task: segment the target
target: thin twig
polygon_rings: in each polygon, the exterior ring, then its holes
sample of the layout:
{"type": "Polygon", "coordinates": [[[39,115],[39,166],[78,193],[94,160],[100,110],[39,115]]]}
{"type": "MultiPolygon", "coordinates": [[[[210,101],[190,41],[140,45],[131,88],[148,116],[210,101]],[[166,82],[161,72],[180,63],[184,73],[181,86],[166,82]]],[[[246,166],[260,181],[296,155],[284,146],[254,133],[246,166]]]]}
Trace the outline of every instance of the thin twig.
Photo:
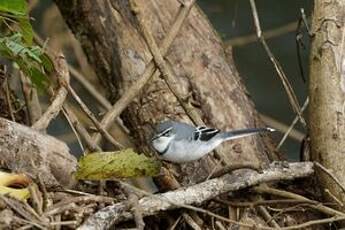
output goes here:
{"type": "Polygon", "coordinates": [[[127,186],[122,186],[122,190],[126,193],[127,197],[127,200],[130,206],[130,208],[133,213],[134,219],[136,224],[136,228],[139,230],[143,230],[145,227],[145,222],[143,221],[143,217],[141,208],[139,207],[138,200],[138,196],[132,190],[132,189],[127,186]]]}
{"type": "Polygon", "coordinates": [[[64,106],[62,110],[62,111],[70,127],[76,138],[83,153],[85,152],[85,149],[81,140],[81,138],[78,132],[73,124],[73,123],[71,119],[68,115],[69,114],[65,111],[64,106]]]}
{"type": "Polygon", "coordinates": [[[268,225],[277,229],[280,229],[281,227],[275,220],[267,210],[264,206],[258,206],[257,209],[258,211],[264,219],[268,225]]]}
{"type": "Polygon", "coordinates": [[[182,216],[179,216],[174,223],[169,229],[170,230],[174,230],[179,222],[181,220],[182,216]]]}
{"type": "Polygon", "coordinates": [[[38,228],[38,229],[45,230],[47,229],[47,227],[43,225],[40,224],[42,223],[37,223],[30,220],[28,220],[21,218],[17,216],[13,216],[12,218],[16,221],[25,223],[31,225],[32,225],[38,228]]]}
{"type": "MultiPolygon", "coordinates": [[[[289,134],[296,124],[299,119],[299,117],[297,114],[296,116],[288,129],[280,141],[276,148],[276,150],[279,150],[280,148],[283,144],[289,135],[289,134]]],[[[303,113],[307,107],[309,103],[309,97],[307,97],[301,109],[301,113],[303,113]]]]}
{"type": "MultiPolygon", "coordinates": [[[[92,96],[98,101],[101,106],[107,111],[111,110],[112,106],[112,104],[100,93],[97,90],[86,78],[86,77],[82,75],[79,71],[72,66],[70,65],[68,65],[68,67],[72,77],[78,81],[90,94],[92,96]]],[[[124,132],[125,134],[129,134],[129,130],[125,127],[122,121],[118,116],[116,119],[116,121],[119,126],[124,132]]],[[[130,139],[129,136],[128,139],[130,139]]]]}
{"type": "Polygon", "coordinates": [[[321,169],[324,172],[329,176],[330,176],[333,181],[338,185],[343,192],[345,192],[345,188],[339,180],[330,170],[326,168],[321,164],[318,162],[314,161],[314,165],[321,169]]]}
{"type": "Polygon", "coordinates": [[[32,204],[34,208],[37,213],[37,214],[41,216],[43,212],[43,200],[42,195],[38,189],[38,188],[36,184],[32,184],[34,185],[29,186],[30,196],[31,196],[32,204]]]}
{"type": "Polygon", "coordinates": [[[10,89],[8,79],[6,76],[5,83],[5,89],[6,99],[7,101],[9,114],[11,118],[11,120],[15,122],[16,121],[15,118],[12,106],[12,103],[10,95],[10,89]]]}
{"type": "MultiPolygon", "coordinates": [[[[135,83],[134,83],[128,88],[126,93],[112,106],[111,110],[106,113],[103,118],[101,122],[102,126],[108,129],[111,124],[122,112],[130,103],[140,92],[141,90],[146,84],[155,74],[155,65],[152,59],[148,64],[144,72],[135,83]]],[[[164,57],[180,29],[184,21],[187,17],[195,1],[196,0],[192,0],[188,5],[182,5],[178,13],[177,17],[172,26],[165,39],[164,39],[160,48],[161,53],[164,57]]],[[[99,133],[93,136],[93,140],[97,143],[99,143],[101,137],[99,133]]]]}
{"type": "Polygon", "coordinates": [[[0,199],[9,207],[16,212],[21,216],[26,219],[26,220],[36,224],[42,225],[46,225],[40,221],[42,220],[35,218],[37,217],[33,215],[27,210],[26,210],[20,202],[14,199],[8,198],[10,197],[5,197],[4,195],[0,195],[0,199]]]}
{"type": "Polygon", "coordinates": [[[327,223],[331,223],[343,220],[345,219],[345,216],[333,216],[333,217],[322,219],[309,221],[304,223],[287,227],[283,227],[279,229],[282,230],[289,230],[304,229],[311,226],[323,224],[327,223]]]}
{"type": "Polygon", "coordinates": [[[297,114],[302,125],[306,127],[306,123],[300,111],[300,106],[296,95],[287,77],[284,72],[282,67],[275,57],[274,56],[267,44],[264,37],[263,37],[259,19],[258,14],[256,7],[255,0],[250,0],[250,3],[252,11],[254,23],[257,35],[266,52],[276,71],[281,80],[288,97],[290,104],[292,107],[293,111],[297,114]]]}
{"type": "MultiPolygon", "coordinates": [[[[263,31],[263,36],[267,39],[275,38],[281,36],[285,35],[289,33],[294,32],[297,26],[298,22],[294,21],[270,30],[263,31]]],[[[224,44],[225,48],[232,47],[244,46],[257,41],[258,39],[257,35],[255,34],[249,34],[251,35],[246,35],[232,38],[224,42],[224,44]]]]}
{"type": "Polygon", "coordinates": [[[30,121],[30,125],[34,124],[42,115],[42,110],[40,105],[38,96],[37,91],[37,89],[32,86],[30,79],[21,72],[20,73],[21,85],[22,89],[28,114],[30,121]]]}
{"type": "Polygon", "coordinates": [[[114,203],[115,199],[110,197],[101,196],[91,195],[87,195],[89,196],[84,196],[72,197],[59,202],[49,207],[43,214],[43,216],[49,216],[54,215],[57,213],[61,213],[61,209],[62,209],[66,210],[66,206],[70,205],[71,204],[82,203],[86,203],[93,202],[110,204],[114,203]]]}
{"type": "Polygon", "coordinates": [[[109,110],[112,108],[112,104],[101,94],[99,92],[89,81],[87,81],[86,77],[81,74],[78,70],[73,67],[74,66],[69,65],[69,70],[71,74],[71,76],[75,78],[98,102],[105,110],[109,110]]]}
{"type": "MultiPolygon", "coordinates": [[[[255,191],[261,193],[267,193],[278,196],[292,199],[306,201],[311,202],[313,201],[301,195],[290,192],[272,188],[267,186],[259,186],[254,188],[255,191]]],[[[321,212],[329,215],[340,216],[344,216],[345,218],[345,213],[341,212],[326,206],[320,203],[316,205],[311,204],[307,204],[308,206],[321,212]]]]}
{"type": "Polygon", "coordinates": [[[55,96],[54,100],[38,121],[35,122],[32,126],[32,128],[39,130],[45,130],[53,119],[58,115],[62,108],[64,102],[65,102],[67,95],[67,90],[61,85],[61,81],[69,82],[69,74],[66,61],[63,55],[64,54],[59,54],[54,60],[55,70],[57,74],[57,78],[60,85],[60,87],[55,96]]]}
{"type": "Polygon", "coordinates": [[[70,84],[66,83],[65,87],[66,87],[68,91],[77,102],[83,111],[90,119],[96,127],[97,129],[102,135],[108,141],[112,144],[118,149],[120,149],[124,148],[124,146],[115,140],[102,126],[90,109],[87,106],[81,99],[71,86],[70,84]]]}
{"type": "Polygon", "coordinates": [[[64,103],[66,104],[63,107],[63,109],[68,118],[71,122],[74,127],[78,132],[85,142],[89,150],[96,152],[99,152],[103,150],[92,140],[92,138],[84,127],[79,121],[77,117],[74,113],[71,107],[68,103],[64,103]]]}
{"type": "Polygon", "coordinates": [[[196,230],[200,230],[202,229],[193,219],[188,213],[184,212],[182,215],[182,216],[186,222],[192,229],[196,230]]]}
{"type": "MultiPolygon", "coordinates": [[[[107,110],[110,110],[112,107],[111,103],[101,94],[97,91],[95,87],[88,81],[87,82],[87,78],[83,76],[80,72],[71,65],[67,63],[69,71],[70,71],[72,77],[74,77],[100,104],[103,107],[107,110]]],[[[116,120],[119,126],[124,132],[125,134],[129,133],[128,129],[124,126],[121,119],[117,118],[116,120]]],[[[45,44],[43,40],[38,34],[34,33],[34,38],[36,42],[42,46],[46,45],[45,44]]]]}
{"type": "Polygon", "coordinates": [[[50,226],[61,225],[75,225],[79,222],[75,221],[62,221],[58,222],[50,222],[49,224],[50,226]]]}
{"type": "Polygon", "coordinates": [[[344,205],[336,196],[329,191],[329,189],[324,189],[324,192],[330,196],[336,203],[337,205],[338,203],[339,207],[343,207],[344,205]]]}
{"type": "Polygon", "coordinates": [[[45,211],[47,209],[48,205],[48,194],[45,184],[44,185],[43,180],[41,174],[38,174],[38,184],[39,188],[42,193],[43,202],[42,205],[42,211],[45,211]]]}

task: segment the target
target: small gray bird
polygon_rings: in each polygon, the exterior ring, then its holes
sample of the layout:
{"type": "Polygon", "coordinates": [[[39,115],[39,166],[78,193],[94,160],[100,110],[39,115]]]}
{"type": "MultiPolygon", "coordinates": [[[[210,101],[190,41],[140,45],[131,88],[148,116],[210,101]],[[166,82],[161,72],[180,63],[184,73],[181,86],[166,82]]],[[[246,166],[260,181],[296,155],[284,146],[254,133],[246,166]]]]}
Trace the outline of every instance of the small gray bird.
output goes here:
{"type": "Polygon", "coordinates": [[[243,129],[226,132],[222,132],[218,129],[208,128],[203,126],[195,127],[188,124],[169,120],[156,125],[155,129],[155,133],[151,141],[153,147],[160,155],[162,159],[172,162],[181,163],[197,160],[199,159],[213,150],[223,142],[225,141],[253,135],[263,132],[272,132],[276,130],[269,128],[253,128],[243,129]]]}

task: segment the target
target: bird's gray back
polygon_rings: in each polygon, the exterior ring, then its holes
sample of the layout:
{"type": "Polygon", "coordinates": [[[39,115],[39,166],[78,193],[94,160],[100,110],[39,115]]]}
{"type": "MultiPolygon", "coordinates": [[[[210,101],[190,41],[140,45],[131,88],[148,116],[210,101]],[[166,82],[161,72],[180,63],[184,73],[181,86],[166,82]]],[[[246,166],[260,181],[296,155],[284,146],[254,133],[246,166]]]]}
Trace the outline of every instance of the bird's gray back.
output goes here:
{"type": "Polygon", "coordinates": [[[173,127],[173,131],[176,135],[177,129],[178,131],[178,135],[175,136],[175,140],[186,139],[188,139],[192,137],[195,130],[195,128],[194,127],[190,125],[185,123],[168,120],[158,124],[156,127],[156,132],[158,133],[162,132],[168,128],[171,127],[173,127]]]}

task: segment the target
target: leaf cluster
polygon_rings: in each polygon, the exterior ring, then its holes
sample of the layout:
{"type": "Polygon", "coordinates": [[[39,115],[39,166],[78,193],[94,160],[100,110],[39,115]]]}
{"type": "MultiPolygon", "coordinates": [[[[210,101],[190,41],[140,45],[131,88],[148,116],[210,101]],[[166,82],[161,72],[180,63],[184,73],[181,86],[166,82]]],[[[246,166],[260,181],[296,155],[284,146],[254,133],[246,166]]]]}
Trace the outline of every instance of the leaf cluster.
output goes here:
{"type": "Polygon", "coordinates": [[[41,90],[45,88],[49,83],[48,76],[54,69],[52,61],[42,48],[33,44],[33,36],[34,34],[28,13],[28,7],[25,0],[0,0],[0,56],[10,61],[26,75],[30,78],[34,86],[41,90]]]}

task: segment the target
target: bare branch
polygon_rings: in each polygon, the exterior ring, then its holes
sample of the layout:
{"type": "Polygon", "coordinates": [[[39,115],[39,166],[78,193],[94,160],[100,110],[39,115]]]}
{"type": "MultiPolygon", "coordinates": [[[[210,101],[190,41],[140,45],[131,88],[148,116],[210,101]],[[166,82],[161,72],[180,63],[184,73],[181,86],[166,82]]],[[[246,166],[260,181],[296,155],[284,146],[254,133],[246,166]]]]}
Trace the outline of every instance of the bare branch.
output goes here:
{"type": "MultiPolygon", "coordinates": [[[[293,129],[299,119],[299,117],[297,114],[296,116],[282,138],[276,148],[278,151],[283,144],[289,135],[290,133],[293,129]]],[[[309,97],[307,97],[301,109],[301,113],[303,113],[307,107],[309,103],[309,97]]]]}
{"type": "Polygon", "coordinates": [[[69,80],[69,74],[67,66],[67,64],[63,55],[59,54],[54,60],[55,69],[57,74],[58,81],[60,85],[60,87],[56,94],[56,95],[53,101],[46,111],[44,113],[42,117],[32,125],[32,128],[39,130],[43,130],[47,128],[48,127],[50,122],[58,115],[62,108],[63,104],[66,99],[67,95],[67,90],[60,84],[62,80],[68,82],[69,80]]]}
{"type": "Polygon", "coordinates": [[[274,56],[267,44],[264,37],[263,37],[259,19],[258,14],[255,3],[255,0],[250,0],[250,3],[252,11],[254,23],[256,29],[257,35],[266,52],[276,71],[281,80],[285,90],[288,96],[289,101],[295,113],[298,114],[300,120],[302,124],[306,127],[306,123],[302,115],[299,103],[296,95],[287,77],[284,72],[282,67],[275,57],[274,56]]]}
{"type": "Polygon", "coordinates": [[[92,138],[89,134],[87,130],[85,128],[79,121],[77,117],[74,113],[71,106],[67,103],[65,103],[63,107],[64,110],[66,114],[76,130],[77,130],[79,134],[83,139],[86,143],[87,146],[89,150],[94,151],[102,151],[100,147],[94,142],[92,138]]]}
{"type": "MultiPolygon", "coordinates": [[[[142,210],[143,216],[153,215],[160,211],[179,208],[188,208],[192,204],[199,205],[207,200],[212,199],[223,193],[235,191],[262,183],[280,180],[290,180],[298,178],[310,176],[314,173],[313,163],[309,162],[304,162],[302,163],[292,163],[280,164],[272,163],[268,169],[264,170],[261,174],[255,171],[249,170],[239,170],[230,175],[228,174],[221,177],[209,180],[202,183],[157,195],[147,196],[139,200],[139,204],[142,210]]],[[[116,223],[133,218],[133,214],[128,211],[126,206],[123,202],[103,208],[88,219],[86,221],[79,229],[106,229],[116,223]]]]}
{"type": "Polygon", "coordinates": [[[323,213],[330,215],[341,216],[345,216],[345,214],[341,212],[326,206],[320,203],[316,204],[312,204],[314,201],[307,198],[301,195],[297,194],[291,192],[273,188],[266,186],[259,186],[254,189],[256,192],[263,193],[268,193],[277,196],[293,199],[297,200],[306,201],[308,206],[309,206],[323,213]]]}
{"type": "Polygon", "coordinates": [[[72,96],[77,102],[83,111],[90,119],[96,127],[97,129],[105,138],[107,140],[112,144],[118,149],[124,148],[124,146],[115,140],[104,128],[99,122],[95,116],[92,112],[87,106],[81,99],[71,86],[67,83],[66,87],[72,96]]]}
{"type": "MultiPolygon", "coordinates": [[[[295,31],[298,23],[297,21],[294,21],[278,27],[276,28],[265,31],[263,31],[263,36],[267,39],[275,38],[281,36],[282,36],[295,31]]],[[[225,48],[243,46],[249,44],[258,40],[258,38],[256,34],[249,34],[251,35],[246,35],[230,39],[224,42],[225,48]]]]}

